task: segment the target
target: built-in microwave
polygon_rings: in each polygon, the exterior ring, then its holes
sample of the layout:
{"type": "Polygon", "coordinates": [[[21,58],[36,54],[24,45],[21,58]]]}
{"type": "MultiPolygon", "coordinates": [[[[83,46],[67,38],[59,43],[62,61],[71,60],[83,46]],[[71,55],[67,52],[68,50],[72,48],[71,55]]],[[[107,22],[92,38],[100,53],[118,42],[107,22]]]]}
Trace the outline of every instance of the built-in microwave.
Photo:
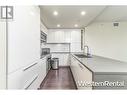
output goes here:
{"type": "Polygon", "coordinates": [[[42,30],[41,33],[41,43],[46,43],[47,41],[47,34],[45,34],[42,30]]]}

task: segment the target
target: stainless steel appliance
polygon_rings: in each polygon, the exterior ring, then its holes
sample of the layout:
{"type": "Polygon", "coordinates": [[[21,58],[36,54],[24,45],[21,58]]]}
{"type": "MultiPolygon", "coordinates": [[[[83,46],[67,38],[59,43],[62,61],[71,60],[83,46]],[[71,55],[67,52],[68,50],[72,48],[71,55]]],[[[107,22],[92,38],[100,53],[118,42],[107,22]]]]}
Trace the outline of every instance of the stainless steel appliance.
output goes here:
{"type": "Polygon", "coordinates": [[[48,54],[50,54],[50,48],[42,48],[41,51],[41,58],[42,58],[48,54]]]}

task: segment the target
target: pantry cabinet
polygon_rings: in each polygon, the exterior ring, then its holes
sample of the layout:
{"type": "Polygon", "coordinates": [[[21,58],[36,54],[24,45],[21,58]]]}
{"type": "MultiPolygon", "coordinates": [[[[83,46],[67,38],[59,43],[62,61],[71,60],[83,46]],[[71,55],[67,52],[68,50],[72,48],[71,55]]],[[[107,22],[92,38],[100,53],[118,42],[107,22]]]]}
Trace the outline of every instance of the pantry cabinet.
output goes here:
{"type": "Polygon", "coordinates": [[[30,89],[28,88],[36,89],[38,88],[40,83],[43,79],[44,76],[45,78],[45,73],[43,76],[41,80],[39,79],[40,75],[40,73],[44,73],[46,72],[45,70],[46,66],[43,66],[47,63],[45,61],[41,62],[40,61],[40,30],[44,30],[42,31],[47,30],[42,28],[42,23],[40,28],[40,8],[36,6],[13,6],[14,12],[14,20],[8,22],[8,53],[8,68],[7,82],[8,80],[7,88],[10,89],[30,89]],[[35,82],[38,81],[40,82],[36,82],[38,83],[35,82]],[[35,83],[37,84],[35,85],[34,85],[35,83]],[[43,63],[45,64],[40,64],[43,63]],[[43,70],[45,71],[40,71],[43,70]]]}
{"type": "Polygon", "coordinates": [[[11,72],[17,71],[16,70],[21,68],[27,65],[40,58],[40,12],[39,7],[33,6],[14,6],[14,20],[8,22],[8,60],[8,70],[9,74],[11,72]]]}
{"type": "Polygon", "coordinates": [[[7,73],[6,70],[7,72],[6,68],[7,70],[6,66],[7,68],[6,64],[7,66],[6,61],[6,53],[7,55],[6,50],[6,38],[7,40],[6,35],[7,37],[6,30],[6,20],[4,21],[0,21],[0,89],[6,89],[6,74],[7,73]]]}

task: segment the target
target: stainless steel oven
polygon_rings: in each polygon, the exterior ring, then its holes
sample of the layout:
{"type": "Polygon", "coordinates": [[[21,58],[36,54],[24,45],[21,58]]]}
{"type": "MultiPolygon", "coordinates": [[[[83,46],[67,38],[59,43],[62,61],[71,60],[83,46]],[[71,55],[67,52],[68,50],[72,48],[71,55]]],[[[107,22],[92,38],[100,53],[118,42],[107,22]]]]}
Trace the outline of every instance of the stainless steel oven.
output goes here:
{"type": "Polygon", "coordinates": [[[50,48],[42,48],[41,51],[41,58],[42,58],[48,54],[50,54],[50,48]]]}

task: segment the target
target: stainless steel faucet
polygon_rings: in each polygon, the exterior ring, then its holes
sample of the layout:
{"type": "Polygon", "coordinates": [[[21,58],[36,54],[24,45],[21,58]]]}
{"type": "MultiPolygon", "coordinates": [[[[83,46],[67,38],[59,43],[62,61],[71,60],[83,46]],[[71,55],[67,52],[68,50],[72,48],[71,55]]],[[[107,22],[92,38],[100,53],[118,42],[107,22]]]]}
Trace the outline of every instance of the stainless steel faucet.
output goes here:
{"type": "Polygon", "coordinates": [[[85,52],[85,48],[87,48],[87,54],[86,52],[87,56],[90,56],[91,55],[89,49],[89,48],[86,44],[84,47],[84,54],[85,52]]]}

